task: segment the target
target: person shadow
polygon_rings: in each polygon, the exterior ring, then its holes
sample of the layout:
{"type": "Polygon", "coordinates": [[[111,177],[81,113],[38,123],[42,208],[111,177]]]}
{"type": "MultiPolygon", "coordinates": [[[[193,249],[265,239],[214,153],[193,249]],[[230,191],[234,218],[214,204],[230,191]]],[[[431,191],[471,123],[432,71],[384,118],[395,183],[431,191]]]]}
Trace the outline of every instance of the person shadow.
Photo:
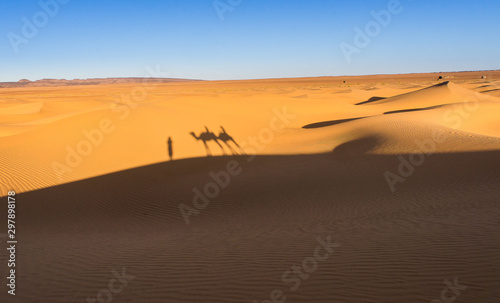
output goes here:
{"type": "Polygon", "coordinates": [[[167,149],[170,160],[171,162],[173,159],[173,142],[171,137],[168,137],[167,144],[167,149]]]}

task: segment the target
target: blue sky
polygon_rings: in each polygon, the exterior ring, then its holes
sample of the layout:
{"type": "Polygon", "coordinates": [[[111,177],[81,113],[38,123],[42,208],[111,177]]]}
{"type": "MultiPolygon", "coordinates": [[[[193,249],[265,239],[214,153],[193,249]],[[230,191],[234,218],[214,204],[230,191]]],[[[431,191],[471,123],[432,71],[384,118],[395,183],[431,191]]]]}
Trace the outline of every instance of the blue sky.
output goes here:
{"type": "MultiPolygon", "coordinates": [[[[388,10],[389,2],[397,0],[350,1],[316,0],[242,0],[240,4],[223,14],[224,20],[220,19],[212,0],[100,0],[69,0],[67,4],[58,4],[58,12],[49,17],[37,2],[48,3],[55,0],[1,0],[0,5],[0,81],[16,81],[20,79],[113,77],[148,76],[146,66],[159,67],[166,77],[202,79],[236,79],[341,75],[499,69],[500,39],[500,1],[485,1],[448,0],[422,1],[399,0],[403,11],[398,14],[391,14],[391,21],[386,27],[380,25],[380,32],[371,38],[367,46],[352,54],[351,63],[347,61],[340,47],[342,41],[356,48],[354,41],[356,26],[365,33],[365,26],[375,20],[370,11],[388,10]],[[24,19],[32,23],[35,16],[39,17],[36,35],[27,38],[23,33],[24,19]]],[[[220,0],[220,3],[235,3],[235,0],[220,0]]]]}

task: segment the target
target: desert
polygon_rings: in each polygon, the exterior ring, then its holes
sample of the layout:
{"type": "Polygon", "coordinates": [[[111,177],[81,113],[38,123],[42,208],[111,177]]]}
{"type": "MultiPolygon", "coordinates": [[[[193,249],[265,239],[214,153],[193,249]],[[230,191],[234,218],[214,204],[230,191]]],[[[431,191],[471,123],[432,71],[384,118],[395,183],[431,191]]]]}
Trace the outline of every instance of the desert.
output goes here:
{"type": "MultiPolygon", "coordinates": [[[[475,72],[274,79],[234,81],[208,81],[105,83],[86,85],[0,87],[1,192],[5,199],[15,189],[17,244],[16,298],[24,302],[275,302],[446,302],[454,298],[459,302],[494,302],[499,296],[499,260],[500,128],[500,83],[498,71],[475,72]]],[[[2,214],[7,212],[7,203],[1,203],[2,214]]],[[[1,225],[8,225],[3,215],[1,225]]]]}
{"type": "Polygon", "coordinates": [[[500,1],[431,1],[395,0],[350,1],[314,0],[180,0],[142,1],[25,0],[0,2],[0,303],[500,303],[500,30],[500,1]]]}

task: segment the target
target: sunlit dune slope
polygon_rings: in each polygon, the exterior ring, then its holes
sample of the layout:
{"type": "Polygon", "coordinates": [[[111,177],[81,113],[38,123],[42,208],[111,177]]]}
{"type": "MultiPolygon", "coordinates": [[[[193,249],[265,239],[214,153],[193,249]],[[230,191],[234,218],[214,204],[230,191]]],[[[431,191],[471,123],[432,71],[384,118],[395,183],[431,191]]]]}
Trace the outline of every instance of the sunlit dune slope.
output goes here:
{"type": "Polygon", "coordinates": [[[341,144],[362,138],[377,137],[377,143],[368,152],[382,154],[419,151],[415,141],[429,140],[437,132],[446,136],[446,142],[437,144],[434,152],[452,152],[500,149],[500,128],[497,116],[500,100],[495,94],[498,82],[494,80],[499,72],[490,72],[488,79],[481,79],[479,73],[446,74],[444,81],[437,81],[436,75],[430,74],[348,77],[336,77],[231,81],[212,81],[177,83],[122,83],[109,85],[49,87],[0,88],[0,143],[2,150],[0,157],[0,188],[3,196],[10,187],[21,192],[87,178],[99,175],[168,160],[166,139],[172,137],[174,159],[204,156],[207,152],[218,155],[246,152],[261,154],[288,154],[329,152],[341,144]],[[209,140],[206,148],[199,135],[207,128],[217,136],[221,131],[221,125],[237,143],[209,140]]]}

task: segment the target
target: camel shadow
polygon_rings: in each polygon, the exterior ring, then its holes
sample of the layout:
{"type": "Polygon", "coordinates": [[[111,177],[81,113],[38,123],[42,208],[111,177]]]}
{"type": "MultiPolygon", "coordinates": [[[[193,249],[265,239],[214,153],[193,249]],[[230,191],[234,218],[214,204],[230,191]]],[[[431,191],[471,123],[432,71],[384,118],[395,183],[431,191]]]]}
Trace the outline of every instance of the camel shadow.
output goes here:
{"type": "Polygon", "coordinates": [[[207,155],[208,156],[212,156],[212,153],[207,143],[211,141],[214,141],[221,149],[224,155],[226,154],[226,153],[219,141],[218,137],[205,126],[205,131],[203,132],[198,136],[193,132],[189,133],[197,140],[199,140],[203,142],[207,155]]]}
{"type": "Polygon", "coordinates": [[[234,138],[229,135],[226,131],[223,126],[220,126],[221,131],[220,132],[218,138],[220,140],[227,146],[233,155],[238,155],[239,153],[228,143],[233,143],[238,150],[239,148],[240,153],[243,155],[245,155],[245,153],[243,149],[241,147],[234,139],[234,138]]]}
{"type": "Polygon", "coordinates": [[[212,156],[212,152],[208,144],[210,141],[214,141],[220,148],[223,154],[223,155],[227,155],[226,151],[223,147],[219,141],[222,141],[225,145],[230,151],[234,156],[239,154],[237,150],[238,148],[240,152],[243,156],[245,153],[241,147],[234,139],[234,138],[227,133],[224,127],[220,126],[221,131],[218,136],[211,132],[205,125],[205,131],[201,133],[197,136],[194,132],[189,132],[195,139],[203,142],[207,156],[207,157],[212,156]],[[234,147],[230,144],[231,142],[234,146],[234,147]]]}

